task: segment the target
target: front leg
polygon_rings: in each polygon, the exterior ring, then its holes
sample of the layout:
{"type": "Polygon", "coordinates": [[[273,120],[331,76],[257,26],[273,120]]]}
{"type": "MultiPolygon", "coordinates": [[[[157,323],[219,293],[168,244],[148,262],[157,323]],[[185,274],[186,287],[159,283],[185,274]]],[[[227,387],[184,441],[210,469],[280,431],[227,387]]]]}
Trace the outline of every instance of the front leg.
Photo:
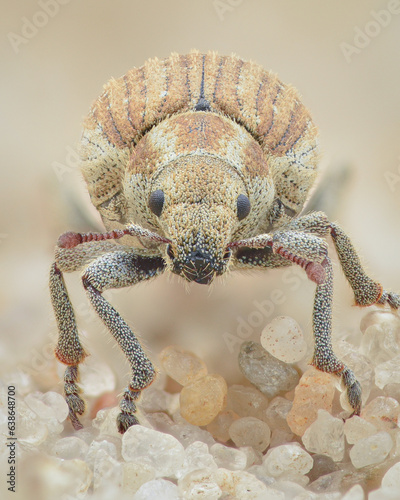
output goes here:
{"type": "Polygon", "coordinates": [[[99,258],[87,268],[82,277],[83,285],[94,308],[121,348],[130,363],[133,374],[131,382],[124,391],[120,406],[121,412],[117,419],[118,432],[123,433],[131,426],[138,423],[136,416],[136,403],[143,389],[150,385],[154,378],[155,372],[153,365],[147,357],[134,333],[115,309],[102,297],[102,292],[107,289],[129,286],[157,275],[164,271],[165,263],[161,257],[144,257],[125,252],[117,252],[112,254],[107,254],[99,258]]]}
{"type": "Polygon", "coordinates": [[[327,253],[326,243],[320,238],[329,234],[330,225],[325,215],[321,213],[315,213],[295,220],[286,226],[287,231],[281,230],[269,235],[264,235],[234,243],[232,247],[239,247],[236,251],[236,258],[240,267],[278,267],[290,261],[299,264],[304,267],[310,279],[317,283],[313,314],[313,329],[315,342],[314,353],[312,363],[317,369],[334,374],[341,377],[347,390],[348,399],[354,414],[359,414],[361,405],[361,388],[352,371],[339,360],[333,351],[331,342],[332,320],[332,306],[333,286],[332,265],[327,253]],[[263,245],[264,244],[266,248],[250,248],[263,245]]]}
{"type": "Polygon", "coordinates": [[[325,282],[317,286],[314,303],[313,316],[313,329],[315,341],[314,353],[312,363],[316,368],[322,371],[335,374],[342,377],[343,382],[347,390],[348,401],[353,409],[353,414],[359,415],[361,407],[361,387],[353,372],[337,358],[333,351],[331,342],[332,320],[333,277],[331,260],[327,257],[323,263],[326,277],[325,282]]]}

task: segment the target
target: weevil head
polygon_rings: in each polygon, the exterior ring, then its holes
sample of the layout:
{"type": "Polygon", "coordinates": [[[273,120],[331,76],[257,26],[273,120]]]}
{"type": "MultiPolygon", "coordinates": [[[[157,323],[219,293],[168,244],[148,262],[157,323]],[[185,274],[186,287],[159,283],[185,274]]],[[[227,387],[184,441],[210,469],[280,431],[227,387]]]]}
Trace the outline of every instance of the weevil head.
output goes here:
{"type": "Polygon", "coordinates": [[[266,220],[266,214],[274,199],[274,188],[261,148],[254,138],[240,125],[221,115],[201,111],[178,114],[158,124],[137,144],[132,162],[128,169],[128,176],[125,186],[125,194],[128,201],[131,220],[157,231],[172,242],[165,249],[165,259],[170,270],[188,280],[208,285],[215,277],[223,274],[228,268],[231,261],[230,242],[255,234],[260,225],[260,220],[266,220]]]}
{"type": "Polygon", "coordinates": [[[166,258],[172,272],[181,276],[187,280],[202,284],[208,284],[217,276],[221,275],[227,270],[231,254],[228,245],[240,223],[250,212],[251,208],[244,183],[227,163],[217,158],[198,155],[190,155],[182,158],[168,166],[159,177],[149,198],[149,206],[159,219],[159,223],[164,233],[171,241],[166,250],[166,258]]]}

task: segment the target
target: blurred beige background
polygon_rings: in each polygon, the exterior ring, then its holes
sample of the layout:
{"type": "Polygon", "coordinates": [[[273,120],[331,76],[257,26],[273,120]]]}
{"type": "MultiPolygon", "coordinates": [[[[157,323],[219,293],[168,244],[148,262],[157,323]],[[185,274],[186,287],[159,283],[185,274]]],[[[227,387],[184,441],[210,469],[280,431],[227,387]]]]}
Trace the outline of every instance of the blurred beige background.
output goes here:
{"type": "MultiPolygon", "coordinates": [[[[47,276],[56,239],[64,230],[90,230],[97,221],[76,166],[74,150],[80,136],[81,122],[105,82],[112,76],[117,77],[151,57],[165,58],[172,51],[185,53],[192,48],[237,54],[246,59],[253,59],[299,89],[320,130],[324,165],[331,169],[347,163],[354,168],[352,180],[333,215],[352,236],[372,275],[382,281],[387,288],[400,290],[400,140],[400,9],[397,1],[375,1],[357,0],[350,2],[235,0],[182,0],[152,1],[58,0],[3,2],[1,21],[1,98],[0,269],[0,372],[11,382],[16,365],[33,374],[43,390],[55,385],[46,375],[55,369],[51,348],[56,331],[47,289],[47,276]]],[[[243,333],[239,326],[245,322],[251,338],[257,340],[263,326],[277,314],[292,315],[310,336],[313,286],[297,276],[276,271],[268,273],[255,272],[231,276],[209,288],[191,285],[189,295],[178,279],[161,278],[131,289],[109,294],[110,300],[140,333],[155,360],[160,349],[173,341],[202,355],[211,371],[217,371],[233,381],[240,379],[235,354],[243,333]],[[272,289],[282,289],[284,304],[271,307],[268,302],[272,289]],[[260,321],[254,300],[267,304],[260,321]],[[234,354],[229,350],[227,339],[233,340],[234,354]]],[[[109,336],[89,309],[77,274],[66,277],[88,350],[125,378],[128,368],[118,350],[110,348],[109,336]]],[[[364,312],[352,308],[352,295],[336,264],[335,339],[353,334],[364,312]]]]}

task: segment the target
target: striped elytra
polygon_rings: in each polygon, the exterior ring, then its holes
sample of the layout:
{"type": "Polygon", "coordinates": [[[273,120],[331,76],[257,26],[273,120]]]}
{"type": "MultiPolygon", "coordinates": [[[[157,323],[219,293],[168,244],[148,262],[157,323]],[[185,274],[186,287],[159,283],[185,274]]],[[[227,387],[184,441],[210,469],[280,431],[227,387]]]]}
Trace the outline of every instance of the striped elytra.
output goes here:
{"type": "MultiPolygon", "coordinates": [[[[264,158],[264,167],[257,167],[256,175],[262,178],[268,176],[273,180],[277,194],[286,207],[298,213],[315,178],[317,165],[316,131],[308,111],[301,102],[296,90],[292,86],[283,84],[277,76],[253,62],[246,62],[235,56],[221,56],[214,52],[204,54],[194,51],[186,55],[173,54],[165,60],[151,59],[141,67],[130,70],[122,77],[110,80],[104,87],[104,91],[94,103],[85,121],[81,147],[82,170],[93,203],[99,210],[106,224],[110,228],[113,222],[126,223],[126,198],[123,193],[127,169],[136,153],[135,148],[150,131],[172,117],[189,113],[209,113],[230,120],[233,126],[240,125],[244,133],[252,137],[264,158]]],[[[236,158],[229,159],[230,151],[229,146],[222,153],[233,164],[238,162],[236,158]]],[[[165,156],[172,155],[174,151],[163,152],[165,156]]],[[[252,156],[259,154],[253,146],[252,156]]]]}

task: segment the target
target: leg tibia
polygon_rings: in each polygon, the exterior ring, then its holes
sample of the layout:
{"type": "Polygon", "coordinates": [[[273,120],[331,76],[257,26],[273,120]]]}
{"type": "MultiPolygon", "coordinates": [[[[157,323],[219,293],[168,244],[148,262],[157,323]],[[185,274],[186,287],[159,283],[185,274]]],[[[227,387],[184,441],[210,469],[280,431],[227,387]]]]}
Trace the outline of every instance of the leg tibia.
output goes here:
{"type": "Polygon", "coordinates": [[[140,391],[150,385],[155,376],[155,371],[153,366],[145,354],[133,332],[119,314],[89,282],[84,279],[84,286],[88,294],[90,301],[104,323],[108,328],[126,356],[131,366],[133,374],[132,380],[129,386],[124,392],[123,397],[120,404],[121,412],[117,420],[118,431],[123,434],[130,426],[139,423],[135,417],[136,407],[134,401],[138,399],[140,395],[140,391]]]}
{"type": "Polygon", "coordinates": [[[51,299],[58,327],[59,334],[57,346],[55,352],[58,359],[62,362],[69,365],[75,365],[81,362],[86,355],[80,342],[78,334],[74,312],[67,292],[62,274],[55,263],[51,266],[50,275],[50,291],[51,299]]]}
{"type": "Polygon", "coordinates": [[[312,363],[317,369],[340,376],[347,390],[348,401],[353,409],[355,414],[359,414],[361,406],[361,388],[352,371],[347,367],[337,358],[332,349],[331,338],[332,323],[331,319],[332,311],[333,283],[332,265],[328,257],[324,263],[326,274],[326,279],[324,283],[317,286],[314,304],[313,321],[313,326],[315,341],[315,346],[314,355],[312,363]]]}
{"type": "Polygon", "coordinates": [[[78,429],[82,427],[77,416],[83,413],[85,408],[85,404],[78,394],[80,390],[76,384],[78,377],[78,365],[85,358],[86,354],[80,342],[76,325],[75,316],[72,308],[61,272],[55,263],[51,266],[50,277],[50,289],[51,299],[58,327],[59,335],[57,345],[55,351],[56,357],[63,363],[69,365],[66,370],[64,380],[64,390],[66,399],[69,409],[69,415],[74,428],[78,429]]]}

